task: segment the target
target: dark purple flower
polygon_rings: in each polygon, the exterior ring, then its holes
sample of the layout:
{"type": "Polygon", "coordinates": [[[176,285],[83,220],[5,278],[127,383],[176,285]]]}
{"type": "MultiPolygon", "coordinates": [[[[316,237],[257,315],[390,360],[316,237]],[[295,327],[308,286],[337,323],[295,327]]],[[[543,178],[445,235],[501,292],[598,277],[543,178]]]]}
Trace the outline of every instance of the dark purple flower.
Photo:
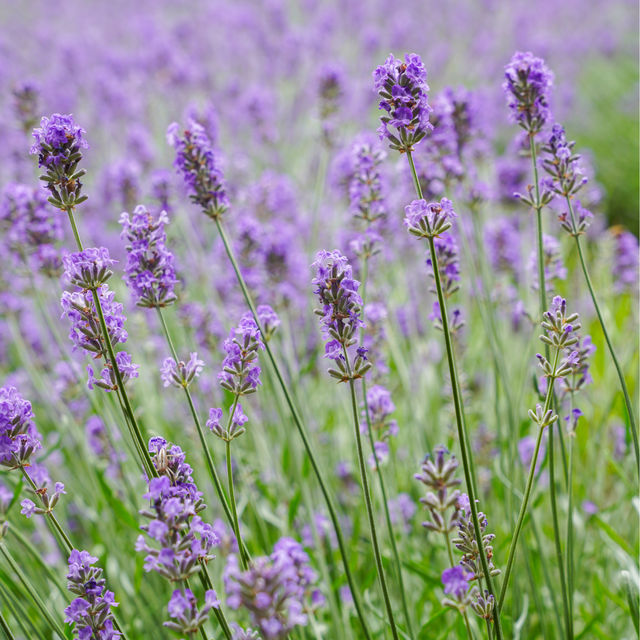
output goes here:
{"type": "Polygon", "coordinates": [[[386,113],[381,116],[381,125],[378,130],[381,139],[388,138],[391,147],[402,152],[412,151],[414,147],[433,127],[429,121],[429,115],[432,109],[428,103],[428,94],[429,88],[426,82],[426,71],[419,54],[406,54],[404,62],[395,58],[391,53],[383,65],[378,66],[373,74],[375,88],[381,99],[378,108],[386,113]]]}
{"type": "Polygon", "coordinates": [[[172,123],[169,127],[167,133],[167,139],[169,143],[176,151],[175,167],[183,177],[191,198],[194,202],[200,206],[207,215],[214,217],[221,215],[230,206],[223,175],[218,165],[218,159],[213,149],[210,141],[203,127],[193,120],[189,120],[185,129],[181,129],[177,122],[172,123]]]}
{"type": "Polygon", "coordinates": [[[122,237],[127,240],[127,262],[125,279],[139,306],[148,307],[164,307],[174,302],[176,298],[174,287],[177,282],[173,255],[166,247],[166,234],[163,226],[169,222],[168,217],[163,210],[156,218],[142,205],[138,205],[131,217],[125,211],[119,219],[123,227],[122,237]]]}
{"type": "Polygon", "coordinates": [[[552,73],[547,67],[542,59],[536,57],[530,52],[516,52],[510,62],[505,68],[505,81],[503,85],[511,117],[516,123],[532,135],[538,133],[550,118],[549,97],[554,78],[552,73]]]}
{"type": "Polygon", "coordinates": [[[30,150],[32,154],[38,154],[38,165],[46,171],[41,178],[46,184],[51,194],[50,200],[57,208],[66,209],[77,205],[86,200],[87,196],[80,196],[82,185],[80,179],[85,173],[84,169],[77,170],[78,164],[82,157],[81,150],[89,147],[84,138],[85,131],[75,124],[72,115],[53,114],[50,118],[42,117],[40,128],[34,129],[33,134],[35,141],[30,150]]]}
{"type": "Polygon", "coordinates": [[[102,576],[103,569],[92,566],[99,560],[87,552],[73,549],[69,557],[69,570],[67,576],[67,589],[77,596],[65,610],[65,622],[75,626],[75,631],[80,639],[115,640],[121,637],[121,633],[115,629],[112,608],[118,606],[113,593],[105,589],[106,581],[102,576]]]}
{"type": "Polygon", "coordinates": [[[41,448],[41,437],[32,420],[34,416],[30,402],[23,398],[15,387],[8,386],[0,388],[0,464],[12,468],[27,464],[33,453],[41,448]]]}

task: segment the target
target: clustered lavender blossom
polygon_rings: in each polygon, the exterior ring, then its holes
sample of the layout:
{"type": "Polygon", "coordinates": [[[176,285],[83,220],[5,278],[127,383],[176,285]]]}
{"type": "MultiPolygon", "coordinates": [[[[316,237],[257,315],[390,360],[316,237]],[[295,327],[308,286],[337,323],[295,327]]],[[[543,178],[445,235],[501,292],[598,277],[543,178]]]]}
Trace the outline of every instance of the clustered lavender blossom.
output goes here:
{"type": "Polygon", "coordinates": [[[373,74],[375,88],[381,98],[379,109],[385,111],[387,115],[381,116],[381,125],[378,130],[381,139],[388,138],[391,148],[404,152],[411,152],[416,144],[420,142],[433,127],[429,121],[429,115],[432,109],[428,103],[428,94],[429,88],[426,82],[426,71],[419,54],[406,54],[404,61],[396,59],[391,53],[383,65],[378,66],[373,74]]]}
{"type": "Polygon", "coordinates": [[[87,195],[81,195],[82,183],[80,179],[85,173],[84,169],[76,169],[82,157],[81,150],[88,148],[88,144],[84,138],[85,131],[74,122],[72,115],[53,114],[50,118],[42,117],[40,128],[34,129],[33,134],[35,141],[30,150],[32,154],[38,155],[38,164],[45,172],[41,177],[51,194],[49,201],[56,207],[63,210],[69,210],[87,199],[87,195]]]}
{"type": "Polygon", "coordinates": [[[511,118],[529,134],[533,136],[542,130],[551,116],[549,104],[549,96],[553,81],[553,74],[547,67],[542,59],[536,57],[530,52],[516,52],[510,62],[505,68],[505,81],[502,85],[506,95],[511,118]]]}
{"type": "Polygon", "coordinates": [[[27,465],[32,455],[41,448],[41,437],[37,430],[33,421],[34,414],[30,402],[22,397],[16,388],[11,386],[0,387],[0,464],[11,469],[27,465]]]}
{"type": "Polygon", "coordinates": [[[167,214],[163,210],[156,218],[142,205],[138,205],[131,217],[127,212],[123,212],[119,222],[123,226],[122,237],[127,240],[127,262],[125,279],[136,300],[136,304],[143,307],[156,308],[168,306],[177,299],[173,289],[177,281],[175,275],[174,256],[166,247],[166,235],[164,227],[169,221],[167,214]]]}
{"type": "MultiPolygon", "coordinates": [[[[311,283],[318,288],[314,290],[322,306],[320,310],[316,308],[315,313],[321,317],[321,326],[324,337],[327,341],[325,347],[325,357],[334,360],[340,371],[331,368],[328,373],[342,382],[349,379],[344,362],[343,350],[356,344],[358,330],[364,325],[361,319],[362,300],[358,293],[360,283],[352,277],[352,269],[347,258],[337,250],[329,251],[324,250],[317,253],[315,262],[311,266],[316,271],[311,283]]],[[[358,347],[353,376],[360,377],[372,366],[366,360],[366,349],[358,347]]]]}
{"type": "MultiPolygon", "coordinates": [[[[149,449],[158,477],[148,479],[148,491],[144,496],[149,502],[149,508],[139,512],[151,522],[140,527],[158,546],[148,544],[142,534],[137,538],[136,551],[146,552],[144,568],[146,572],[155,571],[172,582],[183,582],[201,569],[200,564],[213,558],[211,551],[219,542],[212,526],[204,522],[198,513],[206,508],[200,492],[193,481],[191,467],[185,462],[185,455],[179,446],[170,444],[160,436],[149,440],[149,449]]],[[[206,620],[210,609],[219,606],[215,592],[211,589],[206,592],[204,608],[198,610],[192,592],[185,588],[174,592],[169,604],[169,614],[174,620],[164,624],[169,627],[184,634],[194,633],[206,620]]]]}
{"type": "Polygon", "coordinates": [[[388,208],[385,195],[385,186],[380,167],[386,156],[385,151],[374,141],[367,136],[355,141],[351,149],[352,164],[351,169],[351,178],[348,185],[348,190],[350,209],[354,216],[363,220],[368,223],[378,222],[386,216],[388,208]]]}
{"type": "Polygon", "coordinates": [[[290,538],[282,538],[277,542],[271,555],[255,558],[247,571],[240,571],[236,555],[230,556],[224,572],[224,578],[228,606],[235,611],[242,606],[248,610],[252,624],[256,626],[267,640],[279,640],[286,637],[296,626],[306,626],[308,619],[306,610],[312,610],[324,602],[322,594],[313,586],[317,579],[315,572],[309,565],[309,558],[299,543],[290,538]]]}
{"type": "Polygon", "coordinates": [[[105,589],[106,581],[102,576],[103,569],[93,566],[98,559],[87,552],[73,549],[69,557],[69,571],[67,575],[67,589],[77,596],[65,610],[66,617],[64,622],[75,625],[75,632],[80,640],[116,640],[123,635],[114,626],[114,622],[112,608],[119,605],[115,601],[113,592],[105,589]]]}
{"type": "Polygon", "coordinates": [[[203,127],[194,120],[190,119],[185,129],[181,129],[178,123],[172,123],[169,127],[167,133],[167,139],[169,143],[176,151],[176,157],[174,165],[183,178],[190,193],[190,198],[203,209],[204,213],[213,218],[221,216],[230,205],[226,190],[226,186],[223,174],[218,165],[218,159],[212,148],[211,142],[203,127]]]}

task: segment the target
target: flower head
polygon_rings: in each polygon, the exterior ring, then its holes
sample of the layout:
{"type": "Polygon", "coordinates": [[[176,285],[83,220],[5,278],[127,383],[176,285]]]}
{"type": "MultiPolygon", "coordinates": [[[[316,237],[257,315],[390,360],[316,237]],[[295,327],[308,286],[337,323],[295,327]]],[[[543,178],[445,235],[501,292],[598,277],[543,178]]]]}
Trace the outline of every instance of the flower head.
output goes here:
{"type": "Polygon", "coordinates": [[[211,142],[203,127],[194,120],[190,119],[187,124],[186,128],[181,129],[177,122],[172,123],[167,130],[167,139],[169,143],[176,151],[175,167],[182,176],[193,201],[200,206],[207,215],[214,217],[221,215],[230,206],[223,174],[218,165],[218,158],[212,147],[211,142]]]}
{"type": "Polygon", "coordinates": [[[428,94],[429,88],[426,82],[426,71],[419,54],[406,54],[404,61],[395,58],[391,53],[384,64],[377,67],[373,74],[375,88],[381,98],[379,109],[385,112],[381,117],[381,125],[378,130],[380,139],[388,138],[391,148],[404,152],[411,151],[433,127],[429,121],[429,115],[432,109],[428,103],[428,94]]]}
{"type": "Polygon", "coordinates": [[[538,133],[550,118],[549,97],[554,77],[542,59],[536,57],[530,52],[516,52],[510,62],[505,68],[505,80],[503,84],[511,117],[516,123],[532,135],[538,133]]]}

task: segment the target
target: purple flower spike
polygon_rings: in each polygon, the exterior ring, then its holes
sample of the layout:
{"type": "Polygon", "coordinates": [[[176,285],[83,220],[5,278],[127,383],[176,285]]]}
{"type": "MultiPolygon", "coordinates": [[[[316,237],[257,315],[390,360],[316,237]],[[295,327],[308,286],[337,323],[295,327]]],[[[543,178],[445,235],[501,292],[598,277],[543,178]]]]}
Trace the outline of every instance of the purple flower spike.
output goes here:
{"type": "Polygon", "coordinates": [[[531,52],[516,52],[510,62],[505,68],[505,81],[503,85],[511,117],[517,124],[530,134],[534,135],[540,131],[551,117],[551,112],[549,106],[549,97],[554,78],[553,74],[547,67],[542,59],[535,57],[531,52]]]}
{"type": "Polygon", "coordinates": [[[174,165],[183,178],[192,200],[201,207],[208,216],[215,217],[222,215],[229,206],[229,201],[223,174],[218,165],[218,159],[213,150],[211,142],[202,126],[193,120],[189,120],[187,127],[183,129],[175,122],[170,125],[167,131],[167,141],[176,150],[176,157],[174,165]]]}
{"type": "Polygon", "coordinates": [[[432,110],[428,102],[428,94],[429,88],[426,82],[426,71],[419,54],[406,54],[404,62],[395,58],[391,53],[383,65],[378,66],[373,74],[375,88],[381,99],[378,108],[386,113],[381,118],[382,123],[378,130],[380,139],[388,138],[391,148],[404,152],[410,152],[425,136],[433,127],[429,121],[429,115],[432,110]]]}

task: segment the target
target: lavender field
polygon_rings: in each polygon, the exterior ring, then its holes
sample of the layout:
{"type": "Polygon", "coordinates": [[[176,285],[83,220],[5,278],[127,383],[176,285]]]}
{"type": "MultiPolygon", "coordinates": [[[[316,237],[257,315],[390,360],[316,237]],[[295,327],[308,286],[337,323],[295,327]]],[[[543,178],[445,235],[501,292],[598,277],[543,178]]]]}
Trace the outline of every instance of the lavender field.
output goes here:
{"type": "Polygon", "coordinates": [[[0,257],[0,634],[8,639],[397,640],[637,639],[640,601],[638,386],[638,6],[632,1],[444,2],[193,0],[27,1],[0,6],[0,257]]]}

